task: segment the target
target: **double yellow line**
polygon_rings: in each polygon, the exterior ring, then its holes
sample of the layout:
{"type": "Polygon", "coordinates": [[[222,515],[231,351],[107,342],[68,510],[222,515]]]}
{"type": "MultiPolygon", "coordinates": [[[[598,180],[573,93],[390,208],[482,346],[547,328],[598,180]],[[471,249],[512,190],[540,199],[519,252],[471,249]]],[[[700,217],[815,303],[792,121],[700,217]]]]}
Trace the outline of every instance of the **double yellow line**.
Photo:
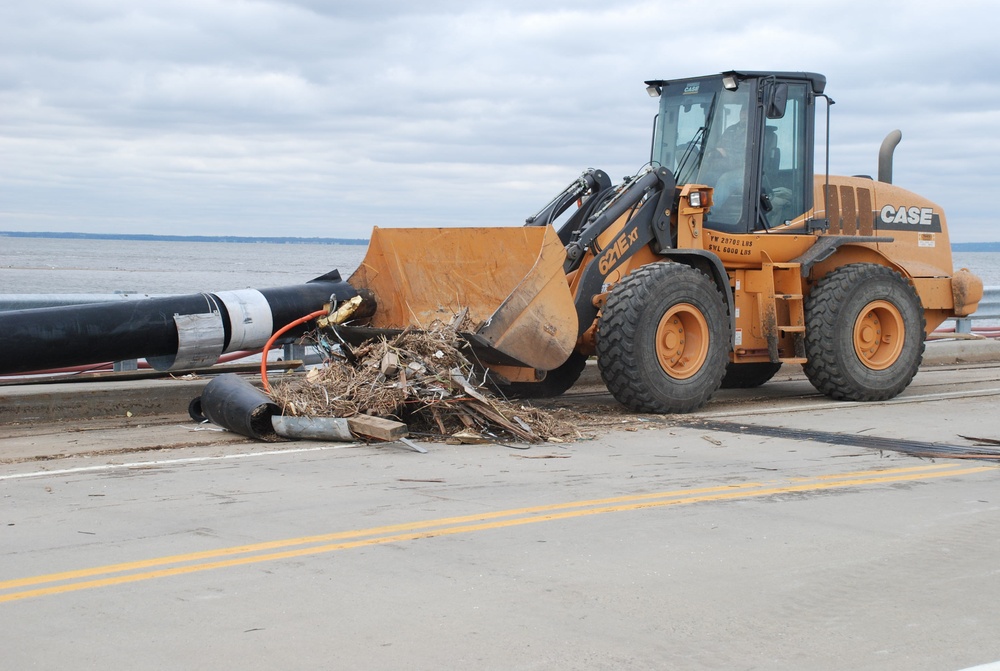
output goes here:
{"type": "Polygon", "coordinates": [[[667,506],[744,499],[784,494],[956,476],[995,470],[995,466],[968,466],[945,463],[893,469],[853,472],[773,483],[747,483],[623,496],[519,508],[472,515],[444,518],[265,542],[75,570],[43,575],[0,581],[0,603],[205,571],[325,553],[361,547],[494,529],[601,514],[667,506]]]}

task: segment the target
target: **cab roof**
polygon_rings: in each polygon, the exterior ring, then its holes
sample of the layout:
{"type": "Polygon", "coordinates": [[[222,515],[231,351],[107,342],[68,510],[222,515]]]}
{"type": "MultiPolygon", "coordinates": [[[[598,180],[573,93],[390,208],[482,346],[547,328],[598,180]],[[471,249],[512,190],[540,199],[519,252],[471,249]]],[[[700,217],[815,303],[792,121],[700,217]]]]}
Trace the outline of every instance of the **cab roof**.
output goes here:
{"type": "Polygon", "coordinates": [[[798,80],[808,82],[814,94],[819,95],[824,93],[827,78],[822,74],[807,72],[765,71],[731,70],[725,72],[697,77],[667,80],[651,80],[644,82],[648,86],[657,86],[661,88],[671,85],[710,78],[716,78],[725,75],[734,74],[740,80],[753,78],[774,77],[782,79],[798,80]]]}

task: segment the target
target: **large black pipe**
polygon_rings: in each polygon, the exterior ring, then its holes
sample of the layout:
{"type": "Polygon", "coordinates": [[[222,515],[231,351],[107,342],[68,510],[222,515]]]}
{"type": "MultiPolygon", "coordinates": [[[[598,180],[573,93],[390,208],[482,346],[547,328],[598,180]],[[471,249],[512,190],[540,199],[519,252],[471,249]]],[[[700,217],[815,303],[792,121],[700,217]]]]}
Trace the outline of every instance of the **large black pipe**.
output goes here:
{"type": "Polygon", "coordinates": [[[281,414],[280,408],[268,396],[245,380],[234,374],[224,374],[213,379],[204,388],[201,396],[193,402],[198,405],[202,414],[213,423],[235,433],[260,440],[271,442],[280,440],[273,426],[271,417],[281,414]]]}
{"type": "MultiPolygon", "coordinates": [[[[333,298],[339,302],[359,294],[334,271],[301,285],[260,290],[251,289],[130,301],[0,312],[0,374],[142,358],[159,370],[175,370],[213,364],[223,352],[261,348],[275,331],[301,317],[321,308],[333,298]]],[[[296,337],[308,329],[307,324],[287,332],[287,337],[296,337]]]]}

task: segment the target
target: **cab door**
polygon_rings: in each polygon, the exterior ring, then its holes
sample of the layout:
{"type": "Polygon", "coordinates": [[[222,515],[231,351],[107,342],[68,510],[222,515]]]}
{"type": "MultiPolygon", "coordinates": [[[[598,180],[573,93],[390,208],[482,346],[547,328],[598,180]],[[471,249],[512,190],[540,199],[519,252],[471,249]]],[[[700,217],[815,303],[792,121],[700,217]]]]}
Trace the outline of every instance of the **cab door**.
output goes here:
{"type": "Polygon", "coordinates": [[[813,150],[814,134],[813,95],[805,82],[774,80],[764,87],[762,100],[773,101],[777,87],[783,87],[786,93],[778,95],[784,98],[783,113],[778,116],[778,110],[766,104],[762,106],[763,125],[758,143],[759,181],[755,189],[757,214],[754,230],[768,229],[781,225],[808,211],[813,206],[813,150]]]}

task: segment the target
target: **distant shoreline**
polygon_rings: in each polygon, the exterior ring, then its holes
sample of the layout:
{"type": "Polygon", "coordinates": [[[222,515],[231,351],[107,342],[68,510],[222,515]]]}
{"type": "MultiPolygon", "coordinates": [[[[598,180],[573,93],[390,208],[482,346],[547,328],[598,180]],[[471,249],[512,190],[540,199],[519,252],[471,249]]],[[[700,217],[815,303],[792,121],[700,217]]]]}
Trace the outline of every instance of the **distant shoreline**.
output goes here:
{"type": "Polygon", "coordinates": [[[976,242],[972,243],[952,243],[951,246],[953,252],[1000,252],[1000,242],[976,242]]]}
{"type": "Polygon", "coordinates": [[[209,236],[177,235],[127,234],[76,233],[72,232],[26,232],[0,231],[0,237],[21,238],[70,239],[103,240],[152,241],[181,242],[211,242],[244,243],[295,244],[320,244],[365,245],[369,243],[369,239],[310,237],[258,237],[223,235],[209,236]]]}
{"type": "MultiPolygon", "coordinates": [[[[370,239],[311,237],[287,237],[283,236],[261,237],[222,235],[208,236],[133,234],[116,234],[57,232],[26,232],[0,231],[0,237],[70,239],[111,240],[187,242],[265,243],[274,244],[321,244],[366,245],[370,239]]],[[[1000,252],[1000,242],[967,242],[950,244],[953,252],[1000,252]]]]}

